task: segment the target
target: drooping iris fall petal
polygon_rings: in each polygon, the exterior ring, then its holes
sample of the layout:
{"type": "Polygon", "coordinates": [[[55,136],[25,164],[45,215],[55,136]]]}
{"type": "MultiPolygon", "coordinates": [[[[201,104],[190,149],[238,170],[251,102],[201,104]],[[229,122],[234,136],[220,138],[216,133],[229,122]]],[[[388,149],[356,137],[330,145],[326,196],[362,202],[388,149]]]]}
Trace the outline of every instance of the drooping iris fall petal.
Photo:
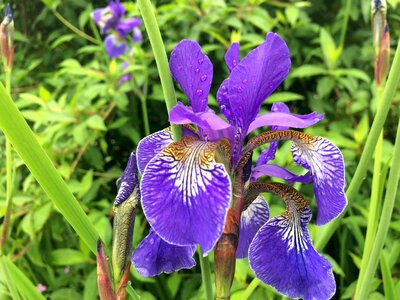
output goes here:
{"type": "Polygon", "coordinates": [[[343,156],[338,147],[328,140],[321,137],[315,137],[307,141],[300,140],[293,142],[291,151],[295,162],[301,166],[312,172],[314,184],[314,191],[318,207],[317,219],[316,220],[317,225],[323,225],[336,218],[344,209],[347,205],[347,199],[344,192],[345,184],[345,173],[343,156]]]}
{"type": "Polygon", "coordinates": [[[135,187],[138,186],[138,174],[136,156],[135,152],[132,152],[130,156],[126,167],[118,183],[117,194],[115,200],[114,205],[118,205],[127,199],[132,193],[135,187]]]}
{"type": "Polygon", "coordinates": [[[107,53],[110,58],[115,58],[119,57],[125,53],[126,46],[126,42],[124,38],[121,38],[118,34],[114,33],[109,35],[108,35],[104,41],[104,43],[107,53]]]}
{"type": "Polygon", "coordinates": [[[320,299],[329,299],[334,295],[336,288],[331,265],[326,259],[316,252],[313,246],[307,229],[307,225],[311,218],[311,211],[306,200],[293,187],[275,183],[270,185],[271,191],[283,197],[286,203],[286,210],[284,214],[273,218],[264,224],[256,234],[249,248],[249,263],[258,278],[265,283],[273,287],[282,294],[292,298],[301,298],[305,300],[320,299]]]}
{"type": "Polygon", "coordinates": [[[159,236],[168,243],[183,246],[199,244],[206,255],[212,249],[222,233],[231,196],[231,184],[229,175],[226,171],[224,165],[215,161],[216,152],[220,144],[216,143],[200,141],[193,137],[187,136],[178,141],[171,144],[152,159],[147,165],[141,181],[142,201],[143,210],[149,223],[159,236]]]}
{"type": "Polygon", "coordinates": [[[243,211],[241,215],[240,226],[240,231],[238,244],[236,252],[236,258],[245,258],[248,256],[248,252],[249,246],[258,230],[268,221],[269,217],[269,211],[268,204],[262,196],[258,196],[249,206],[246,210],[243,211]]]}
{"type": "Polygon", "coordinates": [[[149,234],[143,239],[134,252],[132,259],[134,266],[138,273],[145,277],[152,277],[164,272],[165,273],[171,273],[183,269],[190,269],[196,265],[193,255],[195,251],[195,246],[178,246],[169,244],[163,240],[151,228],[149,234]]]}
{"type": "Polygon", "coordinates": [[[144,174],[143,173],[148,162],[171,143],[173,142],[172,131],[168,128],[163,130],[162,130],[152,134],[142,139],[139,143],[137,149],[137,154],[138,166],[140,173],[144,174]]]}

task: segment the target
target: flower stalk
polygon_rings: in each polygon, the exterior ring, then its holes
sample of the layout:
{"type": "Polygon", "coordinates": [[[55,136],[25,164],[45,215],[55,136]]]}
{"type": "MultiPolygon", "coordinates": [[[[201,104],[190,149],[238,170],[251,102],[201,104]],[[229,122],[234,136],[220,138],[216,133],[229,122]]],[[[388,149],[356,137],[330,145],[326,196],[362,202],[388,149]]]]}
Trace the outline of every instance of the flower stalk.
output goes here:
{"type": "MultiPolygon", "coordinates": [[[[4,19],[0,25],[0,51],[5,74],[5,85],[6,91],[10,96],[11,92],[11,77],[14,49],[14,24],[12,16],[12,12],[9,3],[6,8],[4,19]]],[[[5,136],[6,160],[6,206],[2,230],[0,238],[0,254],[4,253],[4,247],[7,239],[9,224],[10,226],[10,215],[12,207],[12,193],[14,183],[12,153],[12,147],[9,139],[5,136]]]]}
{"type": "Polygon", "coordinates": [[[390,173],[388,179],[386,189],[386,194],[381,214],[377,232],[368,261],[365,272],[363,277],[359,278],[358,286],[360,287],[358,293],[356,289],[355,300],[367,298],[371,282],[379,262],[379,258],[382,251],[389,228],[396,198],[396,195],[400,177],[400,165],[398,161],[400,158],[400,121],[399,119],[396,138],[392,160],[390,173]]]}
{"type": "MultiPolygon", "coordinates": [[[[352,199],[358,193],[359,189],[363,182],[371,160],[377,142],[381,131],[383,127],[398,85],[400,80],[400,41],[398,41],[397,47],[392,65],[390,69],[387,82],[385,86],[381,102],[374,119],[366,141],[365,146],[355,173],[346,192],[347,198],[352,199]]],[[[340,225],[343,214],[323,228],[321,228],[317,235],[315,248],[320,251],[326,246],[333,234],[340,225]]]]}
{"type": "MultiPolygon", "coordinates": [[[[167,57],[163,41],[161,35],[154,13],[153,7],[151,4],[150,0],[138,0],[140,10],[149,38],[154,54],[163,91],[168,113],[177,103],[176,99],[175,92],[167,57]]],[[[175,124],[171,123],[172,133],[173,131],[173,137],[175,141],[179,140],[182,135],[182,130],[180,126],[175,124]]]]}

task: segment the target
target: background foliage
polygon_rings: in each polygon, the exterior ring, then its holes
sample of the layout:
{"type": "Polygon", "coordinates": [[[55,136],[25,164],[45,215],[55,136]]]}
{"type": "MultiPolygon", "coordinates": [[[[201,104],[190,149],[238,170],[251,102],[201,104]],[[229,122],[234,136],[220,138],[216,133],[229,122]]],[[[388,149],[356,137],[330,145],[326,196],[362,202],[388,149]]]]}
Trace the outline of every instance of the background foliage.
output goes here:
{"type": "MultiPolygon", "coordinates": [[[[151,133],[167,126],[167,114],[152,52],[143,27],[143,43],[133,46],[132,55],[112,61],[106,55],[101,38],[91,18],[93,8],[105,7],[106,1],[49,0],[37,1],[20,0],[12,3],[16,28],[14,70],[12,76],[12,95],[43,146],[79,201],[106,244],[111,242],[112,203],[116,192],[116,182],[132,150],[146,133],[142,106],[147,106],[151,133]],[[133,72],[133,79],[121,85],[117,81],[126,72],[133,72]],[[122,69],[124,59],[130,62],[128,69],[122,69]]],[[[266,112],[274,101],[286,101],[293,112],[306,113],[314,110],[325,115],[325,120],[307,131],[328,138],[341,148],[345,158],[348,182],[354,172],[375,110],[375,87],[373,79],[373,53],[370,23],[370,1],[363,0],[321,1],[261,1],[210,1],[179,0],[175,1],[155,1],[158,21],[168,53],[182,39],[196,39],[214,64],[213,95],[227,73],[223,57],[233,35],[240,34],[242,55],[263,41],[266,33],[272,31],[279,33],[287,43],[291,52],[292,68],[289,76],[277,92],[262,107],[266,112]]],[[[6,249],[14,262],[35,285],[42,284],[48,288],[43,293],[48,299],[97,299],[95,258],[60,214],[14,152],[15,173],[11,232],[6,249]]],[[[349,299],[354,291],[363,249],[370,193],[372,165],[356,198],[349,199],[350,208],[340,227],[324,251],[334,266],[338,299],[349,299]]],[[[200,269],[189,270],[148,279],[141,277],[132,269],[131,279],[133,287],[145,299],[202,299],[200,269]]],[[[371,287],[372,299],[385,299],[385,288],[390,284],[400,296],[399,264],[400,246],[400,201],[397,201],[388,238],[383,253],[390,277],[383,281],[382,271],[378,271],[371,287]]],[[[245,259],[237,263],[232,299],[273,299],[281,297],[270,288],[256,280],[245,259]]],[[[399,112],[400,93],[398,93],[391,108],[384,131],[383,163],[388,170],[399,112]]],[[[390,0],[387,5],[393,48],[400,33],[400,0],[390,0]]],[[[5,211],[5,167],[4,136],[0,134],[0,221],[5,211]]],[[[278,164],[300,171],[292,162],[289,143],[284,143],[277,157],[278,164]]],[[[148,233],[143,214],[139,213],[135,223],[134,247],[148,233]]],[[[0,274],[0,299],[9,299],[13,294],[7,288],[5,274],[0,274]]],[[[123,2],[130,15],[139,16],[135,2],[123,2]]],[[[273,216],[283,210],[279,202],[270,198],[273,216]]],[[[311,186],[298,187],[310,200],[313,194],[311,186]]],[[[310,230],[313,236],[319,228],[312,226],[310,230]]],[[[178,92],[178,99],[186,101],[182,93],[178,92]]],[[[212,96],[209,101],[217,105],[212,96]]]]}

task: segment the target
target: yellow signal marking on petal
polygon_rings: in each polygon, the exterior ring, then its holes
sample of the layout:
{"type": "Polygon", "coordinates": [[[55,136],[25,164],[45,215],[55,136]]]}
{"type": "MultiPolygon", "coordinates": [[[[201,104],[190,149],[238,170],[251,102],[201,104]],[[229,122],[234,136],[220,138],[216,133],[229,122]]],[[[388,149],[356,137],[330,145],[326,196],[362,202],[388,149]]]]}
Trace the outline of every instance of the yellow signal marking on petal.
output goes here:
{"type": "Polygon", "coordinates": [[[265,183],[255,182],[250,184],[246,197],[246,201],[253,198],[253,199],[263,192],[268,192],[273,193],[280,197],[284,200],[286,204],[286,208],[287,212],[294,208],[298,211],[300,211],[305,208],[309,206],[308,202],[303,195],[291,186],[286,184],[273,182],[274,183],[265,183]],[[290,202],[294,203],[289,205],[290,202]]]}
{"type": "Polygon", "coordinates": [[[308,249],[308,247],[304,239],[302,228],[301,226],[303,218],[308,219],[310,211],[309,210],[309,204],[302,194],[292,187],[288,185],[280,183],[251,183],[247,194],[252,194],[252,196],[257,195],[262,192],[271,192],[281,197],[285,201],[286,209],[283,215],[275,217],[279,219],[280,230],[279,231],[283,239],[288,241],[288,251],[295,248],[298,252],[308,249]]]}
{"type": "Polygon", "coordinates": [[[218,164],[215,160],[216,151],[220,143],[200,141],[191,136],[185,136],[180,141],[172,143],[159,154],[169,165],[169,174],[175,174],[174,183],[175,185],[183,195],[184,202],[190,205],[192,200],[198,195],[200,190],[205,190],[207,186],[212,179],[212,173],[218,164]]]}

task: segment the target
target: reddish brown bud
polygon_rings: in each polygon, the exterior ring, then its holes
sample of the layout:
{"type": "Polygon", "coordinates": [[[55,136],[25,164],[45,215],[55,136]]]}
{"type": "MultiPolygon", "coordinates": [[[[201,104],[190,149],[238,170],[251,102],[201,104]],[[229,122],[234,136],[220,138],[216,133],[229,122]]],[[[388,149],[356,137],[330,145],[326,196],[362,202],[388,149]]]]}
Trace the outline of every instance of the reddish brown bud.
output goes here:
{"type": "Polygon", "coordinates": [[[5,17],[0,25],[0,51],[3,63],[5,68],[12,69],[12,64],[14,52],[14,24],[11,9],[8,3],[5,13],[5,17]]]}

